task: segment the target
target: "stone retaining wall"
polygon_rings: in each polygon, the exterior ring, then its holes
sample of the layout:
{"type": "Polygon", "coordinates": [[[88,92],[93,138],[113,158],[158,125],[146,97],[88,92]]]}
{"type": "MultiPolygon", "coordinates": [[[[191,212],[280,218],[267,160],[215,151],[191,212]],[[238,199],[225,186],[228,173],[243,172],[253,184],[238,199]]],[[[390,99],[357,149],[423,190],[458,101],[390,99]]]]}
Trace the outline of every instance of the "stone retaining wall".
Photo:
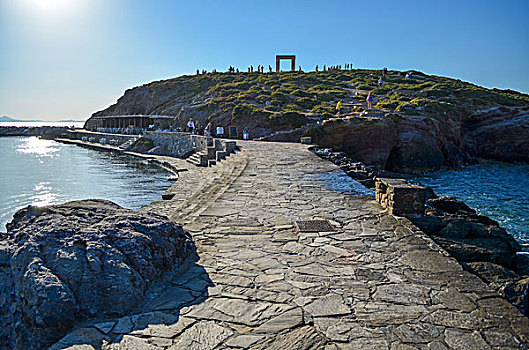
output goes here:
{"type": "Polygon", "coordinates": [[[146,131],[143,136],[153,141],[155,147],[161,147],[167,150],[169,156],[177,157],[181,158],[186,156],[196,150],[194,144],[193,140],[193,136],[187,133],[173,132],[162,132],[146,131]]]}
{"type": "MultiPolygon", "coordinates": [[[[225,151],[228,153],[232,153],[235,148],[235,142],[209,138],[201,135],[190,135],[189,133],[175,132],[144,132],[144,137],[153,141],[155,147],[162,147],[168,150],[170,156],[179,157],[184,157],[193,152],[208,150],[208,147],[214,147],[214,150],[219,151],[225,151]]],[[[214,153],[210,159],[215,159],[214,153]]]]}

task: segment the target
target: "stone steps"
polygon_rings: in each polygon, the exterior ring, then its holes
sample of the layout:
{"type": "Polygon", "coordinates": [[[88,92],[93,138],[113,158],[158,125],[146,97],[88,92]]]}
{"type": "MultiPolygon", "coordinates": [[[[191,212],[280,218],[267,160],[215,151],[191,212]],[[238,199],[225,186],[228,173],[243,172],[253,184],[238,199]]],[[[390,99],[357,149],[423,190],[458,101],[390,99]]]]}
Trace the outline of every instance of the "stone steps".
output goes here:
{"type": "Polygon", "coordinates": [[[202,182],[193,195],[189,197],[186,201],[176,208],[170,218],[176,222],[183,224],[191,222],[205,210],[228,188],[243,171],[247,164],[248,158],[244,152],[239,152],[228,160],[224,162],[219,162],[215,169],[215,173],[210,175],[206,181],[202,182]]]}
{"type": "Polygon", "coordinates": [[[225,141],[225,145],[223,146],[219,139],[215,140],[211,139],[211,143],[207,145],[206,149],[195,153],[185,160],[196,166],[203,167],[208,167],[213,166],[220,162],[233,153],[238,149],[235,141],[225,141]]]}
{"type": "Polygon", "coordinates": [[[205,167],[213,165],[215,165],[215,163],[212,164],[208,158],[208,156],[207,151],[203,150],[205,151],[200,151],[195,153],[186,159],[186,161],[196,166],[205,167]]]}

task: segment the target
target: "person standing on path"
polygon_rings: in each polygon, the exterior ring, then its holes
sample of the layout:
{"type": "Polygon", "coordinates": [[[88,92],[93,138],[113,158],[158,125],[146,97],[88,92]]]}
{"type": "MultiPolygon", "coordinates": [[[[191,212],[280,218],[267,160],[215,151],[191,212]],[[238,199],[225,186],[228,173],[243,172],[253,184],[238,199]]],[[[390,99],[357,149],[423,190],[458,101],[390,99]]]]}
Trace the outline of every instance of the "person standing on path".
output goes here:
{"type": "Polygon", "coordinates": [[[372,104],[374,99],[373,98],[372,93],[371,95],[371,91],[370,91],[366,99],[369,111],[372,107],[372,104]]]}
{"type": "Polygon", "coordinates": [[[204,135],[208,137],[211,137],[211,132],[212,124],[210,121],[205,128],[204,135]]]}
{"type": "Polygon", "coordinates": [[[187,126],[188,132],[193,133],[194,133],[195,125],[195,124],[192,118],[190,118],[187,124],[187,126]]]}

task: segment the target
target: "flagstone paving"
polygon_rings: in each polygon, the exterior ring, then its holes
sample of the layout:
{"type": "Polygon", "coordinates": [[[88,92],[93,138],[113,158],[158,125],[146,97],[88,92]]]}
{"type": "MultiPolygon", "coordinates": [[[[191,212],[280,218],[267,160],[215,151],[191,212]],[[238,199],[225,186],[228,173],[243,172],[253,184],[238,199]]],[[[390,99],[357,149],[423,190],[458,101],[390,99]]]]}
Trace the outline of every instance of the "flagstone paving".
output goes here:
{"type": "Polygon", "coordinates": [[[71,333],[56,344],[55,348],[154,349],[223,349],[227,348],[280,349],[524,349],[529,342],[529,320],[488,288],[479,278],[464,271],[458,263],[407,220],[386,215],[372,197],[356,197],[331,190],[319,174],[341,173],[336,166],[313,155],[304,145],[271,143],[240,142],[243,150],[210,169],[189,168],[170,189],[176,194],[175,200],[155,202],[146,209],[167,215],[184,226],[193,235],[199,259],[185,272],[155,285],[135,312],[119,319],[93,322],[71,333]],[[298,220],[329,220],[335,231],[324,232],[296,232],[294,222],[298,220]]]}

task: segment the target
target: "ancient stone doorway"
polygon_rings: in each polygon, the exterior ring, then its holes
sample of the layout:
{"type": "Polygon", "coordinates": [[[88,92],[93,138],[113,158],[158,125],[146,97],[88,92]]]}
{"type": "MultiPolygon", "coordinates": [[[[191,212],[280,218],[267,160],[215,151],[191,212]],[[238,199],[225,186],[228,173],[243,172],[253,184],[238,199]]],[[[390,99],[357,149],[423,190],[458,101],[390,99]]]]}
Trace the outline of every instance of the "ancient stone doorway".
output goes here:
{"type": "Polygon", "coordinates": [[[276,72],[280,72],[280,61],[283,60],[290,60],[291,62],[291,71],[295,71],[295,64],[296,56],[294,55],[276,55],[276,72]]]}

